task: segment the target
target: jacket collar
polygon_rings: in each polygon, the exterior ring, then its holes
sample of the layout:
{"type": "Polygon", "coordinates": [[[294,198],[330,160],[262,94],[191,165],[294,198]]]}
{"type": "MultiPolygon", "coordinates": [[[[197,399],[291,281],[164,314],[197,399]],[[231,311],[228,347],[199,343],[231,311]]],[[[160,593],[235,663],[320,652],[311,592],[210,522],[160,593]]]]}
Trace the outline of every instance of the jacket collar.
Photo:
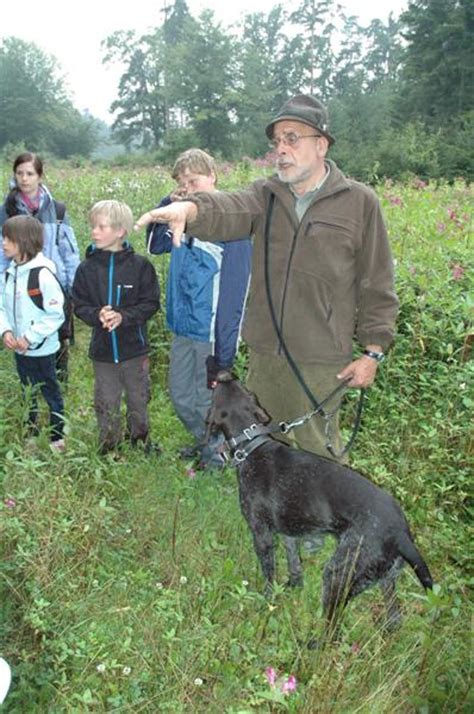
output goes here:
{"type": "MultiPolygon", "coordinates": [[[[350,190],[351,184],[334,162],[330,159],[326,159],[326,163],[330,170],[327,178],[316,195],[313,202],[343,190],[350,190]]],[[[273,175],[267,181],[267,185],[276,196],[288,207],[294,211],[294,207],[295,197],[288,185],[280,180],[277,175],[273,175]]]]}
{"type": "Polygon", "coordinates": [[[36,256],[29,261],[18,265],[13,261],[11,261],[7,269],[7,272],[13,275],[17,270],[17,274],[21,274],[27,272],[33,268],[38,267],[46,267],[52,271],[52,272],[56,273],[56,269],[54,263],[49,259],[40,251],[36,256]]]}
{"type": "Polygon", "coordinates": [[[129,241],[125,240],[122,244],[122,250],[111,252],[113,251],[98,249],[93,243],[88,246],[85,254],[87,258],[95,257],[97,259],[108,260],[112,254],[117,255],[117,260],[121,260],[126,253],[128,255],[135,252],[129,241]]]}

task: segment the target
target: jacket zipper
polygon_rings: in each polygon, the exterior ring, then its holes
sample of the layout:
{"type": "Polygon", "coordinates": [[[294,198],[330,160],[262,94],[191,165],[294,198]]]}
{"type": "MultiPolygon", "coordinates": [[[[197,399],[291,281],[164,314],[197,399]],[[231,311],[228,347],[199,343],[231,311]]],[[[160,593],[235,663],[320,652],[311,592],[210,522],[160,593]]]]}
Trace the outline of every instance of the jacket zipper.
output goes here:
{"type": "MultiPolygon", "coordinates": [[[[321,195],[317,195],[306,210],[294,234],[290,255],[288,261],[282,298],[279,323],[280,333],[283,334],[283,320],[289,280],[289,276],[291,265],[296,247],[297,238],[304,221],[305,216],[309,209],[313,207],[315,203],[322,199],[338,193],[343,190],[348,190],[347,187],[337,187],[328,193],[321,195]]],[[[292,224],[294,222],[284,202],[280,198],[280,203],[292,224]]],[[[278,350],[278,354],[282,355],[281,341],[279,341],[278,350]]],[[[308,223],[306,231],[310,225],[308,223]]]]}
{"type": "Polygon", "coordinates": [[[15,334],[16,336],[18,331],[17,329],[16,308],[17,302],[16,304],[17,286],[17,277],[18,265],[15,265],[14,279],[13,284],[13,320],[15,328],[15,334]]]}
{"type": "MultiPolygon", "coordinates": [[[[114,267],[114,253],[111,253],[109,265],[109,281],[108,300],[108,304],[114,307],[113,296],[113,291],[114,267]]],[[[115,329],[110,332],[112,346],[112,350],[114,363],[119,363],[119,357],[118,342],[116,333],[115,329]]]]}
{"type": "MultiPolygon", "coordinates": [[[[298,233],[298,229],[294,234],[292,244],[288,261],[282,298],[280,314],[280,323],[279,325],[280,329],[280,333],[283,334],[283,322],[285,306],[288,288],[289,280],[289,275],[293,257],[295,251],[298,233]]],[[[282,354],[281,341],[280,339],[278,349],[278,354],[281,355],[282,354]]]]}

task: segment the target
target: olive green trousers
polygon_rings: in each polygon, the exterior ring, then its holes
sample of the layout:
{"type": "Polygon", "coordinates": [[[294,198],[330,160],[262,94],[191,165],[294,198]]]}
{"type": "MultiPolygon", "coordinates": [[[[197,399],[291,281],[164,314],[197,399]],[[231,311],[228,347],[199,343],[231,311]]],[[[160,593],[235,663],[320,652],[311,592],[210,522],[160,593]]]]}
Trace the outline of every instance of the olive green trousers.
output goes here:
{"type": "MultiPolygon", "coordinates": [[[[290,422],[311,412],[314,408],[284,356],[263,355],[250,350],[248,373],[245,386],[256,395],[260,404],[271,417],[274,422],[290,422]]],[[[342,463],[347,463],[347,457],[339,458],[331,454],[326,446],[329,437],[333,449],[338,454],[342,448],[337,407],[340,402],[342,393],[340,391],[325,407],[325,412],[337,411],[331,419],[329,436],[325,431],[326,421],[318,415],[314,416],[301,426],[297,426],[285,435],[275,435],[278,439],[290,445],[342,463]]],[[[319,364],[297,364],[307,385],[319,403],[323,401],[340,383],[336,375],[346,364],[323,365],[319,364]]]]}

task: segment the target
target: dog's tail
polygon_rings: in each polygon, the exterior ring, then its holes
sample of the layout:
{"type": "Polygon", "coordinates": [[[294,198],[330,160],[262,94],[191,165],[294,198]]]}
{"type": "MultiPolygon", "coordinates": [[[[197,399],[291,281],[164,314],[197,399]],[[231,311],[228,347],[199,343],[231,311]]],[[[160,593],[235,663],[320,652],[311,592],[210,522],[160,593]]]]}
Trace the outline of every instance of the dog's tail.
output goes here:
{"type": "Polygon", "coordinates": [[[407,533],[400,533],[397,542],[398,548],[400,554],[403,558],[413,569],[424,589],[432,589],[433,585],[433,580],[431,574],[427,565],[411,539],[407,533]]]}

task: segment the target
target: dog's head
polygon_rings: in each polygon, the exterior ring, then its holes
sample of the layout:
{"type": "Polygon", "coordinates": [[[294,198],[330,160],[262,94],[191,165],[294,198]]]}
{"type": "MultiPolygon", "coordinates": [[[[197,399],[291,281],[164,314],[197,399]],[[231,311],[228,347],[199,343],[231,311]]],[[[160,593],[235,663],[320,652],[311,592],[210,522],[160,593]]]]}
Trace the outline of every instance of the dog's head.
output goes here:
{"type": "Polygon", "coordinates": [[[271,417],[260,405],[255,395],[244,388],[238,380],[228,370],[221,370],[217,376],[217,383],[213,391],[212,403],[207,418],[208,436],[222,431],[227,439],[234,437],[253,424],[267,424],[271,421],[271,417]]]}

